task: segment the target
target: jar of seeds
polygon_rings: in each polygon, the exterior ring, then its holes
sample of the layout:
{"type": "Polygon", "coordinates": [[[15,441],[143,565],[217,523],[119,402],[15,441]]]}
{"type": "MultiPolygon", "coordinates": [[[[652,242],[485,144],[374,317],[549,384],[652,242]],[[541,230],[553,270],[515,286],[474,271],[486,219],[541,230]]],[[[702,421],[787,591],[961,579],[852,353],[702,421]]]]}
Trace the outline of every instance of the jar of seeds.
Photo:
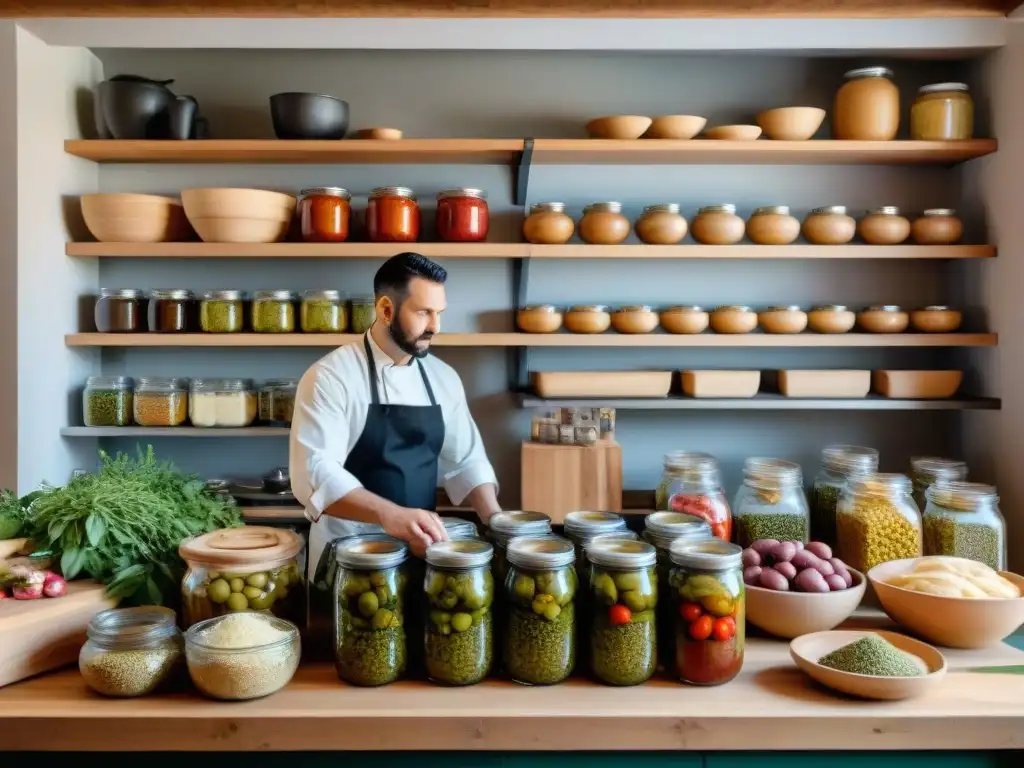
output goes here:
{"type": "Polygon", "coordinates": [[[83,405],[84,425],[90,427],[114,427],[127,426],[133,424],[133,381],[130,377],[116,376],[95,376],[88,378],[83,395],[83,405]]]}
{"type": "Polygon", "coordinates": [[[205,292],[200,302],[199,313],[201,331],[211,333],[238,333],[243,330],[244,320],[244,292],[236,290],[217,290],[205,292]]]}
{"type": "Polygon", "coordinates": [[[836,507],[840,494],[850,478],[877,473],[879,456],[878,451],[872,448],[847,445],[836,445],[823,448],[821,456],[821,468],[814,480],[811,492],[811,523],[812,535],[815,540],[824,542],[833,548],[836,544],[836,526],[835,521],[836,507]]]}
{"type": "Polygon", "coordinates": [[[810,509],[803,489],[801,468],[798,464],[780,459],[762,458],[748,458],[744,464],[744,481],[738,492],[733,506],[737,533],[736,542],[742,547],[748,547],[758,539],[798,540],[807,543],[810,526],[810,509]]]}
{"type": "Polygon", "coordinates": [[[913,484],[913,496],[918,508],[923,510],[927,505],[926,491],[934,483],[940,480],[955,482],[967,481],[968,468],[965,462],[954,459],[935,457],[913,457],[911,461],[911,477],[913,484]]]}
{"type": "Polygon", "coordinates": [[[293,333],[296,327],[295,308],[296,296],[289,290],[274,290],[272,291],[259,291],[254,294],[252,305],[252,328],[255,333],[293,333]]]}
{"type": "Polygon", "coordinates": [[[133,398],[133,410],[135,423],[141,426],[152,427],[174,427],[182,424],[188,419],[188,379],[140,377],[136,385],[133,398]]]}
{"type": "Polygon", "coordinates": [[[923,554],[966,558],[983,563],[996,570],[1004,570],[1006,566],[1006,525],[999,508],[999,501],[995,487],[984,484],[942,480],[932,484],[926,491],[927,504],[923,516],[923,554]]]}
{"type": "Polygon", "coordinates": [[[303,295],[300,311],[300,325],[303,332],[310,333],[342,333],[346,331],[348,326],[348,318],[347,303],[343,295],[338,290],[318,290],[314,291],[306,291],[303,295]]]}
{"type": "Polygon", "coordinates": [[[155,606],[102,610],[92,618],[87,629],[87,640],[79,653],[79,669],[86,684],[99,694],[114,697],[135,697],[151,693],[172,680],[183,669],[184,649],[183,639],[176,625],[175,612],[169,609],[155,606]]]}

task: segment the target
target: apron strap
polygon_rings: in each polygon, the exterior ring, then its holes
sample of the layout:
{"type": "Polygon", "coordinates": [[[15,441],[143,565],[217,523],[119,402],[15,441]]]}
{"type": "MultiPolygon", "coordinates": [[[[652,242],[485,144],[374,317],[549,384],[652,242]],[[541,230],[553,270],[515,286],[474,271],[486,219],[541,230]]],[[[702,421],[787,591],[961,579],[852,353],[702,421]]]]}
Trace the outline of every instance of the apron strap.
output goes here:
{"type": "MultiPolygon", "coordinates": [[[[368,378],[371,397],[371,403],[374,405],[380,405],[380,400],[374,359],[368,339],[368,332],[364,337],[364,346],[367,360],[368,370],[368,378]]],[[[421,360],[417,358],[416,360],[427,395],[431,406],[436,406],[437,404],[432,388],[421,360]]]]}
{"type": "Polygon", "coordinates": [[[417,357],[417,362],[430,404],[432,407],[437,405],[433,391],[425,370],[421,360],[417,357]]]}

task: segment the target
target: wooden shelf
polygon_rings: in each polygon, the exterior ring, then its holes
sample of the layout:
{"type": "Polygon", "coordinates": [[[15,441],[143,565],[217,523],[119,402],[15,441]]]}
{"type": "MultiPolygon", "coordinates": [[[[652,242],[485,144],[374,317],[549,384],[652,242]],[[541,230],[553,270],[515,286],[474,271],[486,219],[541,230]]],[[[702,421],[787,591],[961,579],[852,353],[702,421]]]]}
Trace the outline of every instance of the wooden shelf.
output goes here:
{"type": "Polygon", "coordinates": [[[288,506],[284,507],[274,506],[240,506],[239,509],[246,523],[253,524],[276,522],[281,523],[304,523],[308,524],[308,520],[305,516],[304,509],[299,506],[288,506]]]}
{"type": "Polygon", "coordinates": [[[943,410],[997,410],[1001,408],[1001,400],[994,398],[963,398],[943,400],[911,400],[886,398],[872,395],[862,399],[816,398],[793,398],[765,392],[752,398],[694,398],[682,396],[670,396],[666,398],[566,398],[547,399],[529,394],[519,395],[518,402],[521,408],[546,407],[609,407],[625,410],[877,410],[881,411],[904,410],[938,411],[943,410]]]}
{"type": "Polygon", "coordinates": [[[137,426],[115,427],[96,427],[76,426],[61,428],[61,435],[65,437],[158,437],[191,438],[268,437],[288,437],[290,430],[286,427],[208,428],[184,427],[141,427],[137,426]]]}

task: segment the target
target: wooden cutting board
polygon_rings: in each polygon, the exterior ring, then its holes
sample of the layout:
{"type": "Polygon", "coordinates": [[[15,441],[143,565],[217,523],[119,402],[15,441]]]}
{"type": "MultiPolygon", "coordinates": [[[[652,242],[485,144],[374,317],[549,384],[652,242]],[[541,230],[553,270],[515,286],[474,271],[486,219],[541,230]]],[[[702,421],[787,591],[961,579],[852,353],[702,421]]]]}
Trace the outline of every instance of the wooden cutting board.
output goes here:
{"type": "Polygon", "coordinates": [[[621,512],[622,508],[622,457],[620,445],[611,440],[602,440],[590,446],[548,444],[523,442],[521,457],[521,503],[524,510],[543,512],[551,517],[554,523],[561,523],[568,512],[580,510],[621,512]]]}

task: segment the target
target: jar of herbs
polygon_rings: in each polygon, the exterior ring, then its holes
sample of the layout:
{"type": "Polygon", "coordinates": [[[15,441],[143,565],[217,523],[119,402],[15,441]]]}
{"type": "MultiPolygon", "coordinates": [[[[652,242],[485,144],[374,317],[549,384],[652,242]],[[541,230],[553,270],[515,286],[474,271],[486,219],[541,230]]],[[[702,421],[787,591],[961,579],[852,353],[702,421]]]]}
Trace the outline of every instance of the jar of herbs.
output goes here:
{"type": "Polygon", "coordinates": [[[923,514],[923,552],[925,556],[933,555],[966,558],[982,563],[997,571],[1006,569],[1006,524],[999,508],[999,500],[995,487],[978,483],[941,480],[931,485],[926,492],[927,504],[923,514]]]}
{"type": "Polygon", "coordinates": [[[97,331],[101,333],[116,333],[135,332],[143,330],[140,304],[143,297],[143,291],[132,289],[119,289],[103,288],[95,304],[94,311],[94,319],[97,331]]]}
{"type": "Polygon", "coordinates": [[[293,417],[294,405],[298,380],[294,378],[270,379],[260,386],[257,394],[258,412],[258,418],[261,424],[272,426],[290,426],[293,417]]]}
{"type": "Polygon", "coordinates": [[[876,565],[893,560],[920,557],[922,553],[922,526],[921,515],[912,495],[912,485],[909,478],[901,474],[876,473],[872,475],[850,479],[840,497],[836,510],[837,556],[852,568],[865,572],[876,565]]]}
{"type": "Polygon", "coordinates": [[[94,615],[87,627],[87,639],[79,654],[79,670],[87,686],[100,695],[122,698],[142,696],[164,688],[184,671],[184,641],[177,627],[175,612],[169,608],[154,606],[128,608],[103,610],[94,615]]]}
{"type": "Polygon", "coordinates": [[[196,326],[196,311],[195,298],[190,291],[183,289],[151,290],[149,297],[147,315],[149,332],[183,333],[193,331],[196,326]]]}
{"type": "Polygon", "coordinates": [[[351,300],[351,332],[357,334],[362,334],[368,331],[372,326],[375,321],[375,298],[372,296],[354,296],[351,300]]]}
{"type": "Polygon", "coordinates": [[[245,296],[242,291],[234,290],[213,290],[204,293],[199,305],[199,323],[201,331],[209,333],[238,333],[243,330],[244,322],[244,304],[245,296]]]}
{"type": "Polygon", "coordinates": [[[347,302],[342,294],[336,290],[316,290],[306,291],[303,295],[300,309],[300,326],[302,331],[306,333],[342,333],[347,330],[348,322],[347,302]]]}
{"type": "Polygon", "coordinates": [[[664,459],[664,471],[655,495],[655,509],[677,512],[695,516],[705,520],[710,526],[714,536],[727,541],[731,539],[733,522],[731,510],[721,485],[717,460],[706,453],[679,451],[667,454],[664,459]]]}
{"type": "Polygon", "coordinates": [[[94,376],[88,378],[83,394],[83,406],[84,424],[88,427],[114,427],[127,426],[133,424],[133,393],[134,383],[131,378],[120,376],[94,376]]]}
{"type": "Polygon", "coordinates": [[[847,445],[835,445],[823,448],[821,455],[821,468],[814,480],[811,490],[811,533],[814,540],[822,541],[832,547],[836,547],[836,509],[840,495],[851,477],[860,477],[877,473],[879,457],[878,451],[872,448],[847,445]]]}
{"type": "Polygon", "coordinates": [[[273,290],[255,292],[252,304],[252,328],[255,333],[290,333],[295,331],[295,294],[287,290],[273,290]]]}
{"type": "Polygon", "coordinates": [[[926,491],[934,483],[940,481],[966,481],[968,474],[967,464],[961,460],[937,457],[912,457],[911,462],[911,477],[913,484],[913,495],[919,509],[924,509],[927,504],[926,491]]]}
{"type": "Polygon", "coordinates": [[[801,465],[786,460],[767,458],[748,458],[744,463],[744,481],[737,493],[733,506],[737,533],[736,540],[741,547],[748,547],[755,541],[761,539],[776,539],[782,541],[808,541],[810,525],[810,509],[803,489],[801,465]]]}
{"type": "Polygon", "coordinates": [[[137,425],[148,427],[175,427],[185,423],[188,417],[188,379],[141,377],[136,384],[133,399],[134,420],[137,425]]]}

